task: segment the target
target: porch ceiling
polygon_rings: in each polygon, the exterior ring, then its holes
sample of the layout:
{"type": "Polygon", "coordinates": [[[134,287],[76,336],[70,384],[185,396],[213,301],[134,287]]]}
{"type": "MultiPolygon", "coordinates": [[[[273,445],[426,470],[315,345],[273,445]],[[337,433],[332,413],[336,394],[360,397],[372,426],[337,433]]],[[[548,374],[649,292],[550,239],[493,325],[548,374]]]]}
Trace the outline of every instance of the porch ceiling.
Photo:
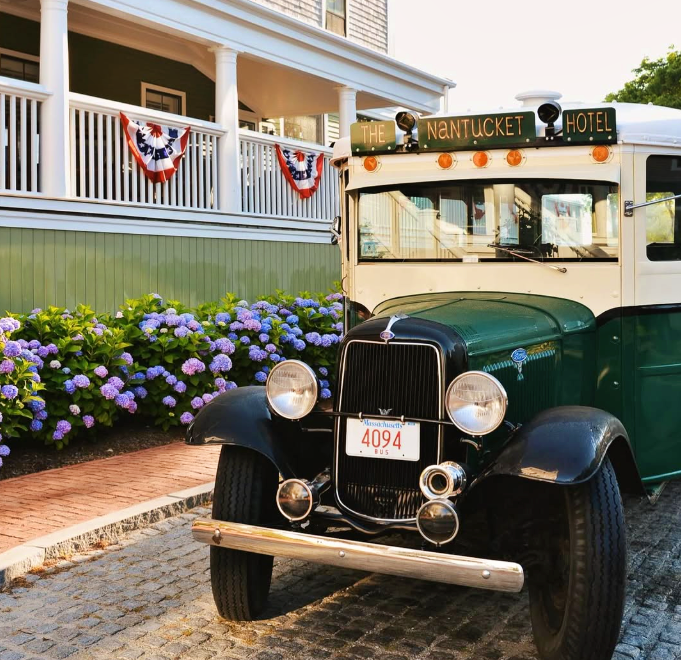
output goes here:
{"type": "Polygon", "coordinates": [[[344,85],[358,90],[358,108],[382,107],[398,105],[425,112],[438,111],[444,86],[453,87],[453,82],[424,72],[320,28],[306,24],[249,0],[146,0],[142,3],[137,0],[71,0],[72,7],[79,5],[134,22],[145,33],[160,31],[205,46],[228,45],[241,53],[239,85],[250,97],[250,87],[270,88],[261,101],[263,114],[293,114],[332,111],[338,106],[333,86],[344,85]],[[298,89],[304,92],[299,105],[293,97],[298,89]],[[267,81],[265,85],[258,75],[264,75],[267,81]],[[309,89],[316,80],[320,83],[309,89]]]}

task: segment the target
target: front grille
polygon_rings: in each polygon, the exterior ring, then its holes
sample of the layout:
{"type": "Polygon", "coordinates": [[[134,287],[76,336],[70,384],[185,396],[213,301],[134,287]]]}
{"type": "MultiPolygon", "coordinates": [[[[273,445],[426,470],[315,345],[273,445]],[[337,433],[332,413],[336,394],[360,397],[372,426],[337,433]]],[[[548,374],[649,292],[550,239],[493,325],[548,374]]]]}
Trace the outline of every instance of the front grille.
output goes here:
{"type": "MultiPolygon", "coordinates": [[[[341,411],[380,417],[379,409],[391,409],[389,415],[439,419],[442,394],[439,367],[439,351],[427,344],[387,343],[352,341],[346,347],[340,404],[341,411]]],[[[336,448],[337,456],[336,482],[338,498],[345,507],[359,514],[374,518],[397,520],[414,518],[423,498],[418,485],[419,475],[425,467],[438,461],[439,425],[421,423],[420,461],[408,461],[347,456],[345,449],[345,420],[340,418],[336,448]]]]}

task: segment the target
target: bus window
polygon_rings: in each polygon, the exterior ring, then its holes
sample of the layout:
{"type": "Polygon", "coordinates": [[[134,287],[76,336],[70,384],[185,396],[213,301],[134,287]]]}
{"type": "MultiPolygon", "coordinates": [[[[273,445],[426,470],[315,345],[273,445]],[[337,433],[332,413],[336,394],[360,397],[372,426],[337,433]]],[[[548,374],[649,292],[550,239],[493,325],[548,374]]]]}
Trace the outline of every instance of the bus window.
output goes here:
{"type": "MultiPolygon", "coordinates": [[[[681,200],[670,200],[646,207],[646,232],[647,258],[652,261],[672,261],[681,260],[681,200]]],[[[668,198],[681,194],[681,158],[674,156],[650,156],[647,160],[646,201],[651,201],[668,198]]]]}

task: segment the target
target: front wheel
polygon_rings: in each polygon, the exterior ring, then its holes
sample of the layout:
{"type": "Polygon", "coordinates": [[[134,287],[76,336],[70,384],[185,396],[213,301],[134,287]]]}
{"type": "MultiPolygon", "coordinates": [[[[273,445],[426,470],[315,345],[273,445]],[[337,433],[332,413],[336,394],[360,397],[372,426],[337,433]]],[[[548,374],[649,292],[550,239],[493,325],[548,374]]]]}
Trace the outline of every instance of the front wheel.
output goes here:
{"type": "MultiPolygon", "coordinates": [[[[276,508],[275,499],[278,480],[277,471],[266,458],[252,450],[224,445],[221,451],[216,478],[212,514],[214,519],[256,525],[265,525],[276,519],[276,508]]],[[[253,620],[264,608],[268,599],[273,566],[273,557],[265,555],[210,546],[210,571],[213,596],[219,615],[226,619],[238,621],[253,620]]]]}
{"type": "Polygon", "coordinates": [[[551,487],[554,500],[551,504],[553,514],[543,536],[541,562],[529,575],[530,612],[535,642],[542,660],[607,660],[611,658],[617,642],[624,608],[627,561],[626,554],[626,536],[622,503],[617,481],[610,460],[606,457],[596,475],[586,483],[562,488],[551,487]]]}

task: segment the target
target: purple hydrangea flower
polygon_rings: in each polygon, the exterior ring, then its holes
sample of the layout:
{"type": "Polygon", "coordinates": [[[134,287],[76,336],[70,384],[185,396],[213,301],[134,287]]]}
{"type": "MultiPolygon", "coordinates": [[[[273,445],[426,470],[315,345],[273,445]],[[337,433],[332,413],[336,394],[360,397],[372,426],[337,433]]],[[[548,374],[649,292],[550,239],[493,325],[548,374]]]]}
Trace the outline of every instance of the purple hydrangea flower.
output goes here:
{"type": "Polygon", "coordinates": [[[255,375],[255,379],[256,381],[261,383],[265,383],[267,379],[267,375],[268,374],[263,371],[257,371],[255,375]]]}
{"type": "Polygon", "coordinates": [[[173,388],[175,392],[182,394],[182,393],[186,392],[187,387],[185,383],[181,381],[178,381],[173,388]]]}
{"type": "Polygon", "coordinates": [[[265,333],[261,333],[258,338],[261,343],[265,344],[269,342],[269,335],[265,333]]]}
{"type": "Polygon", "coordinates": [[[35,416],[36,419],[43,421],[47,419],[48,417],[48,413],[44,410],[40,410],[42,411],[37,412],[35,416]]]}
{"type": "Polygon", "coordinates": [[[46,346],[40,346],[37,351],[38,356],[42,358],[43,359],[47,358],[49,356],[49,352],[46,346]]]}
{"type": "Polygon", "coordinates": [[[124,385],[123,381],[119,378],[115,376],[112,377],[108,379],[107,383],[117,390],[121,390],[124,386],[124,385]]]}
{"type": "Polygon", "coordinates": [[[270,354],[270,360],[276,363],[280,361],[281,359],[281,358],[277,353],[274,353],[270,354]]]}
{"type": "Polygon", "coordinates": [[[108,374],[108,370],[103,365],[96,367],[94,370],[95,375],[96,375],[101,378],[105,378],[108,374]]]}
{"type": "Polygon", "coordinates": [[[41,421],[37,419],[34,419],[31,423],[30,427],[31,431],[36,432],[40,431],[42,429],[43,425],[41,421]]]}
{"type": "Polygon", "coordinates": [[[138,404],[134,401],[130,400],[129,404],[127,409],[130,414],[134,414],[137,410],[138,408],[138,404]]]}
{"type": "Polygon", "coordinates": [[[13,372],[15,368],[15,363],[11,360],[7,359],[0,362],[0,374],[8,374],[13,372]]]}
{"type": "Polygon", "coordinates": [[[171,374],[169,374],[165,379],[166,383],[172,386],[174,386],[178,381],[177,377],[171,374]]]}
{"type": "Polygon", "coordinates": [[[321,345],[322,340],[320,334],[316,332],[310,332],[305,335],[305,339],[306,339],[308,343],[318,346],[321,345]]]}
{"type": "Polygon", "coordinates": [[[195,332],[201,330],[201,325],[195,320],[190,320],[187,324],[187,328],[192,331],[195,332]]]}
{"type": "Polygon", "coordinates": [[[57,430],[55,430],[52,437],[55,440],[62,440],[64,436],[65,435],[57,430]]]}
{"type": "Polygon", "coordinates": [[[226,386],[226,390],[232,390],[237,388],[238,387],[236,383],[233,381],[227,381],[226,386]]]}
{"type": "Polygon", "coordinates": [[[61,434],[65,435],[71,431],[71,424],[66,420],[59,420],[56,425],[56,431],[60,432],[61,434]]]}
{"type": "Polygon", "coordinates": [[[101,386],[100,392],[105,399],[110,400],[115,399],[115,397],[119,395],[119,390],[112,385],[114,384],[108,383],[101,386]]]}
{"type": "Polygon", "coordinates": [[[180,326],[180,327],[175,328],[173,335],[178,338],[182,338],[186,337],[189,333],[189,329],[188,328],[184,326],[180,326]]]}
{"type": "Polygon", "coordinates": [[[203,407],[204,403],[203,399],[200,397],[195,397],[191,400],[190,404],[193,409],[198,409],[202,407],[203,407]]]}
{"type": "Polygon", "coordinates": [[[22,350],[21,346],[18,342],[14,341],[8,341],[5,346],[3,353],[6,357],[11,358],[17,357],[21,354],[22,350]]]}
{"type": "Polygon", "coordinates": [[[123,352],[120,357],[127,365],[132,365],[133,363],[133,359],[130,353],[126,352],[123,352]]]}
{"type": "Polygon", "coordinates": [[[244,322],[243,325],[245,329],[255,332],[260,332],[261,328],[261,323],[254,319],[249,319],[244,322]]]}
{"type": "Polygon", "coordinates": [[[117,394],[114,398],[115,404],[120,407],[126,409],[129,407],[131,400],[124,394],[117,394]]]}
{"type": "Polygon", "coordinates": [[[324,377],[328,376],[328,372],[327,368],[323,367],[319,367],[318,370],[319,374],[324,377]]]}
{"type": "Polygon", "coordinates": [[[298,327],[293,327],[291,333],[294,337],[299,337],[303,335],[303,331],[302,329],[298,327]]]}
{"type": "Polygon", "coordinates": [[[87,388],[90,384],[90,380],[84,375],[77,375],[73,377],[73,382],[75,386],[82,389],[87,388]]]}
{"type": "Polygon", "coordinates": [[[231,323],[229,327],[231,332],[236,332],[244,329],[244,324],[238,321],[235,321],[231,323]]]}
{"type": "Polygon", "coordinates": [[[342,300],[343,296],[341,293],[335,292],[337,293],[333,293],[326,296],[326,300],[329,301],[337,301],[342,300]]]}
{"type": "Polygon", "coordinates": [[[319,311],[319,313],[325,316],[329,314],[329,310],[325,307],[320,307],[318,311],[319,311]]]}
{"type": "Polygon", "coordinates": [[[64,382],[64,389],[68,394],[72,394],[75,392],[76,388],[74,381],[69,379],[64,382]]]}
{"type": "Polygon", "coordinates": [[[188,412],[184,412],[180,417],[180,422],[185,425],[186,425],[190,424],[193,420],[194,418],[192,414],[188,412]]]}
{"type": "Polygon", "coordinates": [[[142,386],[138,386],[133,389],[134,394],[141,399],[145,399],[148,394],[147,390],[143,387],[142,386]]]}
{"type": "Polygon", "coordinates": [[[201,396],[205,404],[206,402],[206,404],[211,402],[213,398],[213,395],[210,393],[205,393],[201,396]]]}
{"type": "Polygon", "coordinates": [[[95,420],[93,416],[89,415],[85,415],[82,419],[85,426],[88,429],[93,427],[95,423],[95,420]]]}
{"type": "Polygon", "coordinates": [[[55,356],[58,352],[58,347],[53,343],[51,343],[46,346],[46,348],[49,354],[55,354],[55,356]]]}
{"type": "Polygon", "coordinates": [[[94,334],[98,336],[102,336],[103,332],[102,329],[95,327],[91,328],[89,328],[89,331],[94,334]]]}
{"type": "Polygon", "coordinates": [[[244,335],[245,336],[240,337],[240,339],[239,340],[242,345],[250,345],[251,341],[249,337],[244,335]]]}
{"type": "Polygon", "coordinates": [[[260,362],[267,358],[268,354],[267,352],[256,346],[251,346],[249,349],[249,358],[253,361],[260,362]]]}
{"type": "Polygon", "coordinates": [[[83,335],[79,333],[72,338],[72,341],[83,341],[84,339],[83,335]]]}
{"type": "Polygon", "coordinates": [[[228,323],[231,321],[231,317],[228,313],[224,312],[221,312],[216,315],[215,320],[216,323],[228,323]]]}
{"type": "Polygon", "coordinates": [[[299,351],[303,351],[306,347],[306,345],[304,341],[297,339],[296,338],[293,342],[293,346],[295,350],[299,351]]]}
{"type": "Polygon", "coordinates": [[[205,371],[205,364],[201,361],[196,358],[191,358],[184,362],[181,368],[183,373],[191,376],[196,373],[200,373],[205,371]]]}
{"type": "Polygon", "coordinates": [[[275,353],[277,349],[275,345],[270,343],[268,344],[266,344],[265,349],[268,353],[275,353]]]}
{"type": "Polygon", "coordinates": [[[210,363],[209,368],[212,373],[218,373],[225,372],[229,371],[232,367],[232,361],[227,355],[220,353],[214,357],[214,361],[210,363]]]}
{"type": "Polygon", "coordinates": [[[232,341],[227,338],[221,337],[215,341],[215,345],[216,349],[225,354],[230,355],[234,353],[235,347],[232,341]]]}
{"type": "Polygon", "coordinates": [[[326,334],[321,337],[321,339],[320,343],[322,347],[327,348],[331,346],[334,342],[331,340],[331,336],[326,334]]]}
{"type": "Polygon", "coordinates": [[[327,388],[322,388],[320,393],[320,397],[323,399],[327,399],[331,398],[332,394],[330,390],[327,388]]]}
{"type": "Polygon", "coordinates": [[[162,403],[166,406],[172,408],[176,407],[176,399],[171,396],[167,396],[162,399],[162,403]]]}
{"type": "Polygon", "coordinates": [[[215,386],[220,389],[224,389],[226,386],[226,380],[223,378],[219,377],[214,380],[214,382],[215,386]]]}

